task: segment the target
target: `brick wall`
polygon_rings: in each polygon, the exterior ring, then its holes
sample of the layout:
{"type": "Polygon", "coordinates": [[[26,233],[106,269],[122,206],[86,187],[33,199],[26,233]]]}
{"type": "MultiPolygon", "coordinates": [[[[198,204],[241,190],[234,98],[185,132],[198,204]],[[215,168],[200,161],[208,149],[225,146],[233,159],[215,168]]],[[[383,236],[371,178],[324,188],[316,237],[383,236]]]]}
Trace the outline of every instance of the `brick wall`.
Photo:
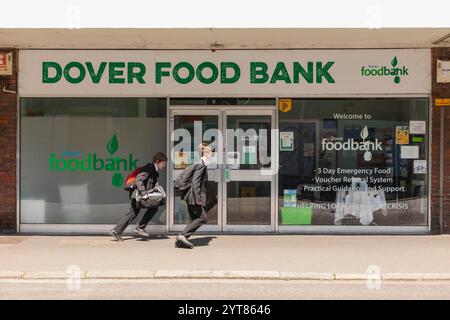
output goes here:
{"type": "Polygon", "coordinates": [[[4,86],[8,90],[17,91],[17,53],[14,49],[0,48],[0,52],[13,52],[13,76],[0,76],[0,233],[9,232],[14,232],[16,229],[16,150],[17,128],[17,105],[16,94],[12,93],[7,93],[3,91],[4,86]]]}
{"type": "Polygon", "coordinates": [[[446,60],[450,60],[450,48],[434,48],[432,51],[432,94],[433,98],[432,115],[433,119],[432,124],[432,181],[431,192],[432,196],[431,223],[433,233],[440,233],[440,147],[441,141],[440,137],[441,133],[440,125],[441,117],[441,108],[443,108],[444,128],[444,172],[443,176],[444,180],[443,197],[443,233],[450,233],[450,107],[437,107],[433,104],[436,98],[450,98],[450,83],[442,84],[436,83],[436,59],[446,60]]]}

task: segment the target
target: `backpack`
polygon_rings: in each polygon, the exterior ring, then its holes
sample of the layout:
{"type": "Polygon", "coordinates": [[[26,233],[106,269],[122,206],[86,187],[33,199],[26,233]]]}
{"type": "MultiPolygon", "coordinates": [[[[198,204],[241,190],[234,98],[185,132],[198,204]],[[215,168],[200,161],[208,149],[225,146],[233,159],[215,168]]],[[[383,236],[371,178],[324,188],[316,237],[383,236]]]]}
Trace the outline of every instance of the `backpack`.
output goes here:
{"type": "Polygon", "coordinates": [[[174,187],[175,193],[176,196],[183,197],[191,187],[192,181],[196,166],[195,164],[192,164],[181,172],[176,179],[174,183],[174,187]]]}
{"type": "Polygon", "coordinates": [[[132,191],[136,188],[136,184],[135,183],[137,175],[141,172],[142,168],[143,167],[138,167],[138,168],[131,172],[127,177],[125,181],[124,188],[124,190],[128,191],[132,191]]]}

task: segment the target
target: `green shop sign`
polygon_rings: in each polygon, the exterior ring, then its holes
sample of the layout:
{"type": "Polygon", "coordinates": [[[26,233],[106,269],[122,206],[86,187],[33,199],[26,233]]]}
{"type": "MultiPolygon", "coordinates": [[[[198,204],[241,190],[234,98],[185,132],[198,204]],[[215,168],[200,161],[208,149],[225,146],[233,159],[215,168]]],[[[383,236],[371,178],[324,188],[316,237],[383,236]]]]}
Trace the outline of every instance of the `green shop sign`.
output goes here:
{"type": "Polygon", "coordinates": [[[77,172],[106,171],[113,173],[112,180],[112,185],[116,187],[121,187],[124,182],[124,178],[120,171],[134,171],[137,167],[138,159],[135,158],[133,154],[128,154],[128,157],[113,156],[119,150],[119,142],[117,136],[114,134],[107,144],[107,150],[109,154],[109,157],[103,158],[97,155],[97,153],[90,153],[83,157],[82,157],[80,152],[62,152],[59,156],[55,153],[51,153],[48,159],[50,171],[62,172],[67,171],[77,172]]]}
{"type": "MultiPolygon", "coordinates": [[[[177,63],[167,62],[156,62],[150,67],[141,62],[101,62],[96,64],[89,61],[84,62],[74,61],[64,64],[53,61],[43,61],[42,66],[42,84],[54,84],[64,80],[71,84],[76,84],[87,82],[94,84],[100,84],[104,78],[110,84],[131,84],[136,83],[145,84],[148,70],[154,70],[153,79],[155,84],[163,84],[165,79],[171,78],[176,82],[183,85],[188,84],[195,80],[206,85],[214,83],[227,84],[237,83],[242,77],[241,67],[237,63],[229,61],[216,63],[205,61],[195,65],[186,61],[181,61],[177,63]]],[[[306,63],[294,62],[287,64],[281,61],[276,62],[274,67],[269,66],[265,61],[251,61],[248,66],[249,73],[245,80],[252,84],[299,83],[335,83],[332,73],[333,61],[307,61],[306,63]]]]}
{"type": "Polygon", "coordinates": [[[383,77],[388,76],[393,77],[394,83],[399,84],[401,81],[401,76],[408,76],[408,69],[406,66],[398,67],[398,60],[396,56],[391,60],[391,66],[376,66],[370,65],[367,67],[363,66],[361,69],[361,76],[368,77],[372,76],[377,77],[383,77]]]}

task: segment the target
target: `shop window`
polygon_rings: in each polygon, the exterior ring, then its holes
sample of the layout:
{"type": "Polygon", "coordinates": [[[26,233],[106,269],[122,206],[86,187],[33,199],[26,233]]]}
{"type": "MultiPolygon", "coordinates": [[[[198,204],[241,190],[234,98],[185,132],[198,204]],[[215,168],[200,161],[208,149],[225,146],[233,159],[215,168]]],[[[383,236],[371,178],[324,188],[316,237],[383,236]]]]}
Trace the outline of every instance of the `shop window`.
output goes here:
{"type": "MultiPolygon", "coordinates": [[[[166,99],[128,98],[21,98],[20,181],[20,223],[79,224],[114,224],[129,208],[129,195],[123,188],[123,182],[127,175],[135,168],[151,161],[153,154],[159,151],[166,153],[166,99]]],[[[152,224],[165,224],[165,207],[162,207],[152,220],[152,224]]],[[[160,183],[166,189],[166,170],[160,172],[160,183]]]]}
{"type": "Polygon", "coordinates": [[[341,226],[345,225],[366,226],[426,226],[428,222],[428,133],[428,99],[422,99],[305,99],[294,99],[292,110],[279,113],[280,146],[279,157],[280,162],[279,181],[279,203],[280,225],[326,225],[341,226]]]}

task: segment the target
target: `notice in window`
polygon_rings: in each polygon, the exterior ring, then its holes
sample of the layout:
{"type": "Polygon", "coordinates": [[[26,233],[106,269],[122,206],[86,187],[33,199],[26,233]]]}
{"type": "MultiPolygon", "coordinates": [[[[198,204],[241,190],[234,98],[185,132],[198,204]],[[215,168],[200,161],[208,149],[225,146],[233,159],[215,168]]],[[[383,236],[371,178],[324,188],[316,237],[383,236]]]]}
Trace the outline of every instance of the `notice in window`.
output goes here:
{"type": "Polygon", "coordinates": [[[408,126],[396,126],[396,144],[405,145],[405,144],[409,144],[409,131],[408,126]]]}
{"type": "Polygon", "coordinates": [[[401,146],[401,158],[404,159],[418,159],[419,157],[419,147],[417,146],[401,146]]]}
{"type": "Polygon", "coordinates": [[[410,121],[410,134],[426,134],[426,125],[425,121],[410,121]]]}
{"type": "Polygon", "coordinates": [[[292,132],[280,132],[280,151],[293,151],[294,149],[294,133],[292,132]]]}
{"type": "Polygon", "coordinates": [[[414,174],[426,174],[427,172],[427,161],[425,160],[414,160],[414,174]]]}
{"type": "Polygon", "coordinates": [[[285,189],[284,192],[283,206],[286,207],[296,207],[297,205],[297,190],[295,189],[285,189]]]}

